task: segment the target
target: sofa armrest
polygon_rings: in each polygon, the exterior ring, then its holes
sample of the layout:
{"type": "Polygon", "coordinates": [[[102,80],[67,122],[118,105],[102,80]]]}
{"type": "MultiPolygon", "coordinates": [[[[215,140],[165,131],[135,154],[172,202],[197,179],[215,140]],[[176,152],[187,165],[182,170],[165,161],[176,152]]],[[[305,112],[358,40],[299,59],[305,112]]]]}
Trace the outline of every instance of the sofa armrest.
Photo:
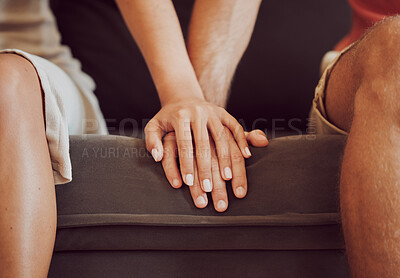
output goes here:
{"type": "Polygon", "coordinates": [[[143,140],[119,136],[105,136],[86,135],[82,136],[71,136],[71,156],[73,168],[73,182],[56,186],[58,209],[58,229],[55,251],[88,250],[226,250],[248,249],[269,250],[288,250],[343,249],[344,245],[341,234],[338,210],[338,169],[345,140],[344,136],[293,136],[271,140],[267,148],[252,148],[253,155],[246,163],[249,188],[247,197],[240,200],[235,198],[228,184],[229,207],[226,213],[217,213],[210,204],[204,209],[194,208],[187,186],[177,190],[171,187],[165,177],[160,163],[155,163],[145,149],[143,140]]]}

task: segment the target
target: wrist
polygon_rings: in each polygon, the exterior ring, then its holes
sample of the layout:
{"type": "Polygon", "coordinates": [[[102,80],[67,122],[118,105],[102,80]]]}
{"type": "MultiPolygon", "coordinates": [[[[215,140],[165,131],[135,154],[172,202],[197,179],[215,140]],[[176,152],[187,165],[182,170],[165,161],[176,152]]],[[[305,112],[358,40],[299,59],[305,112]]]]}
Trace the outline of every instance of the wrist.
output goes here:
{"type": "Polygon", "coordinates": [[[160,82],[156,85],[161,104],[163,106],[167,105],[167,104],[184,100],[205,100],[204,95],[200,86],[196,78],[187,79],[185,78],[170,78],[164,82],[160,82]]]}
{"type": "Polygon", "coordinates": [[[190,93],[185,93],[179,94],[175,93],[175,94],[172,95],[172,94],[167,97],[162,98],[160,97],[161,106],[163,107],[167,105],[184,101],[205,101],[205,99],[203,95],[194,94],[190,93]]]}

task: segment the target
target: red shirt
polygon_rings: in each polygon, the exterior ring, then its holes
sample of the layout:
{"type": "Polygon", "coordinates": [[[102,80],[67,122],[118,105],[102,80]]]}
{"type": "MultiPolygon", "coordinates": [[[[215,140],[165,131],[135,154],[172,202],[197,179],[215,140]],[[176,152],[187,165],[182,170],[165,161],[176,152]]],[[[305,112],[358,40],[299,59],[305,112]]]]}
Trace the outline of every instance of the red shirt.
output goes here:
{"type": "Polygon", "coordinates": [[[400,13],[400,0],[349,0],[349,3],[352,10],[352,16],[353,22],[352,27],[349,33],[335,46],[335,50],[341,50],[353,42],[357,40],[361,37],[365,30],[372,26],[377,22],[382,20],[386,16],[390,16],[395,15],[400,13]]]}

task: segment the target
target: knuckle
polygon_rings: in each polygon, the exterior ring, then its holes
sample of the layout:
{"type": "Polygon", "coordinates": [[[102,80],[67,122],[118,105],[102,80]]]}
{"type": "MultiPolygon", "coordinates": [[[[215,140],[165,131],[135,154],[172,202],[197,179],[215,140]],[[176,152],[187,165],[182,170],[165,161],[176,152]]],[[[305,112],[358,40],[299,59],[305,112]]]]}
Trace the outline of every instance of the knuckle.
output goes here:
{"type": "Polygon", "coordinates": [[[209,117],[209,121],[212,125],[213,124],[221,122],[221,120],[219,116],[217,115],[214,114],[216,113],[212,113],[209,117]]]}
{"type": "MultiPolygon", "coordinates": [[[[192,174],[193,172],[193,165],[189,163],[182,163],[181,166],[181,171],[183,175],[186,174],[192,174]]],[[[194,185],[198,184],[197,183],[197,178],[195,178],[194,181],[194,185]]]]}
{"type": "Polygon", "coordinates": [[[186,139],[178,139],[179,149],[180,149],[180,153],[184,153],[188,152],[192,153],[193,152],[193,148],[192,143],[190,140],[186,139]]]}
{"type": "Polygon", "coordinates": [[[218,157],[220,161],[223,165],[226,165],[231,164],[229,163],[231,158],[229,152],[221,152],[218,157]]]}
{"type": "Polygon", "coordinates": [[[198,171],[200,177],[205,178],[209,178],[210,176],[209,170],[211,169],[208,168],[199,168],[198,171]]]}
{"type": "Polygon", "coordinates": [[[239,135],[244,134],[244,130],[242,126],[243,125],[241,125],[238,123],[237,122],[235,130],[239,135]]]}
{"type": "Polygon", "coordinates": [[[225,130],[223,126],[222,127],[217,129],[215,135],[216,136],[213,136],[215,142],[218,143],[222,143],[226,141],[227,133],[226,134],[225,130]]]}
{"type": "Polygon", "coordinates": [[[218,151],[218,155],[217,155],[220,160],[222,160],[220,159],[226,160],[230,159],[230,153],[229,146],[226,146],[225,144],[221,146],[216,150],[218,151]]]}
{"type": "Polygon", "coordinates": [[[233,152],[235,153],[231,154],[231,159],[232,163],[238,164],[242,164],[244,163],[244,159],[241,153],[237,152],[233,152]]]}
{"type": "Polygon", "coordinates": [[[204,115],[205,109],[200,105],[195,105],[193,109],[194,113],[198,115],[204,115]]]}
{"type": "Polygon", "coordinates": [[[243,139],[245,138],[244,131],[243,127],[239,124],[235,127],[234,128],[233,132],[232,132],[234,137],[236,138],[243,139]]]}
{"type": "Polygon", "coordinates": [[[215,185],[213,189],[213,191],[215,195],[216,197],[217,195],[217,199],[223,199],[226,194],[226,191],[225,186],[219,186],[215,185]]]}
{"type": "Polygon", "coordinates": [[[158,127],[158,125],[155,120],[150,120],[146,125],[144,130],[145,132],[146,133],[155,131],[158,127]]]}
{"type": "Polygon", "coordinates": [[[214,159],[212,159],[211,162],[211,169],[214,171],[212,172],[219,173],[219,165],[218,160],[214,159]]]}
{"type": "Polygon", "coordinates": [[[196,140],[198,141],[194,143],[196,143],[196,149],[203,150],[209,149],[210,147],[209,141],[207,140],[196,140]]]}
{"type": "Polygon", "coordinates": [[[200,163],[208,163],[206,164],[210,165],[210,152],[206,150],[199,150],[201,151],[196,151],[196,157],[200,163]]]}
{"type": "Polygon", "coordinates": [[[244,173],[240,172],[236,172],[235,174],[234,172],[234,178],[235,184],[239,185],[243,185],[245,183],[246,179],[246,175],[244,173]]]}
{"type": "Polygon", "coordinates": [[[187,110],[185,109],[180,109],[176,112],[176,116],[179,120],[183,120],[187,119],[189,114],[187,110]]]}
{"type": "Polygon", "coordinates": [[[230,129],[225,126],[224,127],[224,138],[227,142],[231,139],[233,138],[232,135],[232,133],[230,129]]]}
{"type": "Polygon", "coordinates": [[[165,170],[169,170],[174,168],[174,162],[173,158],[169,157],[171,156],[165,155],[167,156],[164,156],[161,162],[162,164],[163,169],[165,170]]]}
{"type": "Polygon", "coordinates": [[[243,136],[244,134],[244,130],[243,126],[239,124],[239,131],[243,136]]]}
{"type": "Polygon", "coordinates": [[[206,160],[198,160],[197,158],[197,169],[200,175],[204,174],[204,173],[208,174],[209,173],[211,169],[211,165],[210,161],[206,160]]]}
{"type": "Polygon", "coordinates": [[[167,162],[165,163],[163,163],[163,167],[164,171],[167,176],[170,176],[174,170],[174,169],[173,165],[167,162]]]}
{"type": "Polygon", "coordinates": [[[211,152],[209,146],[196,146],[196,157],[202,160],[209,160],[211,157],[211,152]]]}
{"type": "Polygon", "coordinates": [[[148,151],[151,152],[155,145],[154,143],[150,141],[148,137],[145,139],[145,146],[148,151]]]}

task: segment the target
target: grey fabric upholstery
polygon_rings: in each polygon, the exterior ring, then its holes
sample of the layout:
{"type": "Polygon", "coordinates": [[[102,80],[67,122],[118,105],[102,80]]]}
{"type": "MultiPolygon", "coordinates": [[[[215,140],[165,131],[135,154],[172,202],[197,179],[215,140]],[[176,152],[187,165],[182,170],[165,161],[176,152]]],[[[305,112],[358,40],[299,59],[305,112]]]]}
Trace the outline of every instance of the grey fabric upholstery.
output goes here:
{"type": "Polygon", "coordinates": [[[211,205],[204,209],[198,209],[193,206],[187,187],[175,191],[170,187],[159,164],[155,163],[145,150],[143,140],[119,136],[88,136],[71,136],[71,151],[73,167],[73,182],[56,187],[58,210],[58,230],[50,277],[72,277],[79,272],[83,277],[127,277],[133,272],[139,277],[163,277],[160,273],[167,273],[171,277],[190,277],[200,264],[198,258],[207,257],[203,262],[209,267],[202,274],[220,273],[230,277],[256,277],[252,273],[264,278],[267,273],[273,277],[346,277],[347,269],[338,211],[338,169],[345,140],[344,136],[298,136],[284,137],[272,140],[267,148],[252,148],[253,157],[246,162],[250,192],[244,200],[237,200],[229,189],[230,208],[223,214],[215,212],[211,205]],[[108,274],[104,276],[98,276],[99,272],[108,274]]]}
{"type": "Polygon", "coordinates": [[[291,251],[272,251],[266,250],[254,251],[250,250],[232,251],[164,251],[160,250],[146,251],[122,251],[66,252],[57,252],[54,257],[50,277],[71,277],[108,278],[112,277],[123,278],[141,277],[162,278],[168,277],[187,278],[197,278],[212,277],[231,278],[235,277],[246,278],[287,278],[344,278],[348,277],[346,269],[346,259],[341,251],[331,250],[291,251]]]}

